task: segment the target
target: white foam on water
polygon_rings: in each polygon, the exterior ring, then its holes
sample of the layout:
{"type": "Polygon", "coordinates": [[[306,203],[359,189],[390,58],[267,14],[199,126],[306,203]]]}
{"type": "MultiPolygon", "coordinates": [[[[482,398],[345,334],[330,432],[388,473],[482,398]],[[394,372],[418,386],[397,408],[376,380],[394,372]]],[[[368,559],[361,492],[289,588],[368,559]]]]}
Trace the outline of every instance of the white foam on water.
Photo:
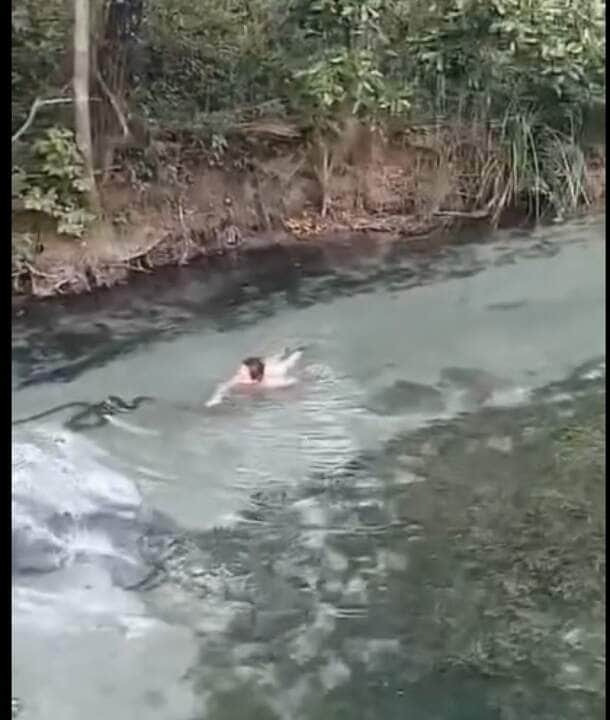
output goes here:
{"type": "Polygon", "coordinates": [[[129,618],[144,614],[144,607],[137,596],[123,591],[113,585],[108,573],[100,566],[90,562],[64,568],[54,573],[29,578],[13,584],[13,624],[15,629],[31,631],[35,628],[37,633],[56,635],[71,634],[102,627],[111,627],[119,631],[129,626],[129,618]]]}
{"type": "Polygon", "coordinates": [[[133,434],[137,435],[160,436],[160,432],[146,428],[135,426],[115,416],[109,415],[105,418],[110,424],[115,426],[120,429],[124,430],[133,434]]]}
{"type": "Polygon", "coordinates": [[[141,504],[141,497],[135,484],[124,476],[99,462],[101,451],[96,445],[79,436],[64,432],[49,433],[41,429],[13,433],[13,455],[12,490],[14,503],[33,501],[38,505],[60,512],[66,512],[76,517],[86,515],[110,506],[119,516],[130,517],[141,504]]]}
{"type": "Polygon", "coordinates": [[[84,717],[112,718],[116,720],[190,720],[198,707],[193,688],[182,680],[196,654],[194,634],[183,627],[173,626],[151,617],[139,596],[116,587],[102,559],[109,556],[130,559],[102,530],[86,528],[83,524],[90,513],[109,512],[134,522],[142,501],[136,486],[127,478],[98,462],[100,451],[80,437],[40,430],[14,434],[13,527],[63,544],[70,561],[57,571],[14,577],[12,597],[12,684],[14,694],[23,701],[22,720],[45,720],[53,716],[67,720],[80,720],[84,717]],[[52,516],[67,511],[80,520],[58,537],[46,524],[52,516]],[[160,698],[152,705],[149,697],[160,698]]]}
{"type": "MultiPolygon", "coordinates": [[[[49,432],[42,428],[13,434],[12,511],[12,532],[18,534],[20,544],[13,550],[27,555],[28,551],[41,546],[50,566],[73,562],[81,556],[101,556],[132,560],[124,552],[116,547],[112,538],[101,529],[92,530],[86,526],[87,518],[101,513],[135,523],[143,505],[140,494],[134,482],[100,462],[100,451],[91,443],[80,437],[64,432],[49,432]]],[[[21,560],[19,554],[15,559],[19,568],[21,560]]],[[[29,567],[28,559],[24,558],[25,567],[29,567]]]]}

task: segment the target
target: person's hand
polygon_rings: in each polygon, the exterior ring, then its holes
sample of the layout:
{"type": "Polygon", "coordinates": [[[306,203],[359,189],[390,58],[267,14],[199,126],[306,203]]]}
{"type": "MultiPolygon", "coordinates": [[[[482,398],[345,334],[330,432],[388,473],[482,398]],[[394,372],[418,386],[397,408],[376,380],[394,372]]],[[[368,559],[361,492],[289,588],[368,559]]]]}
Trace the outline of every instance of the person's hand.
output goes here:
{"type": "Polygon", "coordinates": [[[295,350],[285,361],[285,369],[291,369],[299,361],[303,354],[303,350],[295,350]]]}
{"type": "Polygon", "coordinates": [[[217,388],[215,392],[210,399],[206,402],[205,407],[212,407],[221,403],[224,398],[226,394],[236,383],[235,378],[230,381],[221,385],[217,388]]]}

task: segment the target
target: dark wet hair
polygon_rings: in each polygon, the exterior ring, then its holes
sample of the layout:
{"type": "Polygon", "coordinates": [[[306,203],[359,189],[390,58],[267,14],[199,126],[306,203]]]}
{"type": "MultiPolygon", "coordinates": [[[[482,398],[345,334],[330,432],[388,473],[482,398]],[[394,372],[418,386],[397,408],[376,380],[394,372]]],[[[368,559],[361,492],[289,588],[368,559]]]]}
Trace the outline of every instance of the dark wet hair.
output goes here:
{"type": "Polygon", "coordinates": [[[247,367],[249,371],[250,378],[255,381],[260,381],[263,379],[265,368],[265,364],[260,358],[256,357],[249,357],[243,360],[243,365],[247,367]]]}

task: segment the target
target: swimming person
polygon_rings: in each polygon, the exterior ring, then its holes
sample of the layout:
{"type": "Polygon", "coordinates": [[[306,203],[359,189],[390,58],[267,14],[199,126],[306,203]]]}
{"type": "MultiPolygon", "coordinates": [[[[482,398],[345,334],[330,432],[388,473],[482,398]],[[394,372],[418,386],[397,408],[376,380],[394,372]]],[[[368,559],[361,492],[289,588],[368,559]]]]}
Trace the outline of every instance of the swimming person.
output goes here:
{"type": "Polygon", "coordinates": [[[259,357],[249,357],[244,360],[236,374],[228,381],[219,386],[212,397],[206,404],[207,408],[221,403],[227,393],[233,388],[240,387],[283,388],[293,385],[297,382],[296,378],[290,376],[289,372],[295,365],[303,354],[300,349],[286,355],[286,352],[263,359],[259,357]]]}

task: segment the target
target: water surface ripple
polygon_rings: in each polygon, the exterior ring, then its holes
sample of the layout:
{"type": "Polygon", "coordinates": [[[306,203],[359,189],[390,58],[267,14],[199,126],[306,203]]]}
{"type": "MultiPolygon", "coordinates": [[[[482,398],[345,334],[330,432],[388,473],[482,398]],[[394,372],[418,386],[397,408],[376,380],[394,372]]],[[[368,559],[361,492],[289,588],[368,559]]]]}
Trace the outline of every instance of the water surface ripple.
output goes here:
{"type": "Polygon", "coordinates": [[[529,235],[499,234],[496,243],[448,248],[431,257],[390,248],[383,257],[293,258],[290,271],[278,273],[274,262],[236,266],[222,277],[192,269],[155,282],[69,305],[43,304],[14,326],[13,413],[19,419],[70,402],[99,403],[109,396],[155,398],[131,411],[101,414],[101,421],[76,432],[63,426],[72,409],[13,428],[13,683],[23,718],[165,718],[174,720],[359,718],[474,719],[531,717],[573,720],[600,714],[604,689],[604,466],[605,429],[604,251],[602,226],[589,222],[529,235]],[[243,356],[287,347],[305,347],[297,386],[273,393],[231,396],[222,406],[205,410],[203,403],[243,356]]]}

